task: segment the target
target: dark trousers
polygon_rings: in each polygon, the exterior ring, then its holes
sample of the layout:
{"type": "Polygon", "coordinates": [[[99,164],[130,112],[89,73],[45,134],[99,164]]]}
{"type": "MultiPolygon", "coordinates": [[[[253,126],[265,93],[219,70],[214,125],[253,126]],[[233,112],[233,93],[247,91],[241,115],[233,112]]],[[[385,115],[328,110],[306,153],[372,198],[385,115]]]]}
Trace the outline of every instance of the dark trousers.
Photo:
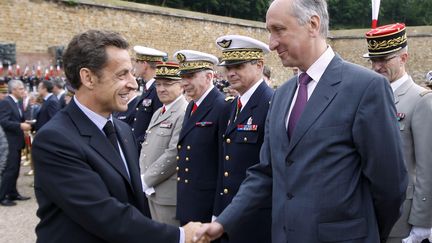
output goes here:
{"type": "Polygon", "coordinates": [[[10,149],[9,152],[6,164],[6,166],[3,172],[2,179],[0,187],[0,200],[4,200],[7,195],[12,196],[16,196],[18,195],[17,186],[17,181],[19,174],[21,158],[21,150],[10,149]]]}

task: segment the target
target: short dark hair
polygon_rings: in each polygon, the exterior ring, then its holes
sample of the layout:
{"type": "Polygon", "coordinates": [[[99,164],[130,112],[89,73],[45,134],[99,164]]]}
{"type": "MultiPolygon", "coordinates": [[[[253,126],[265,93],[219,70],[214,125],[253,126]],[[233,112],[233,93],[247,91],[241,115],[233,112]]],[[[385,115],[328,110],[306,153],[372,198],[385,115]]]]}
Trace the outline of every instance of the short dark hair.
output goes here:
{"type": "Polygon", "coordinates": [[[98,76],[100,76],[100,71],[106,64],[107,59],[106,48],[112,46],[122,49],[128,49],[130,44],[118,33],[109,31],[95,30],[88,30],[88,31],[75,35],[68,45],[63,55],[64,69],[65,74],[71,85],[75,89],[79,89],[81,85],[80,75],[79,73],[81,68],[88,68],[98,76]]]}
{"type": "Polygon", "coordinates": [[[52,93],[52,92],[54,85],[52,81],[50,80],[44,80],[41,82],[43,87],[46,88],[48,93],[52,93]]]}
{"type": "Polygon", "coordinates": [[[63,89],[65,85],[65,81],[60,78],[56,78],[52,79],[52,81],[54,85],[55,86],[60,89],[63,89]]]}

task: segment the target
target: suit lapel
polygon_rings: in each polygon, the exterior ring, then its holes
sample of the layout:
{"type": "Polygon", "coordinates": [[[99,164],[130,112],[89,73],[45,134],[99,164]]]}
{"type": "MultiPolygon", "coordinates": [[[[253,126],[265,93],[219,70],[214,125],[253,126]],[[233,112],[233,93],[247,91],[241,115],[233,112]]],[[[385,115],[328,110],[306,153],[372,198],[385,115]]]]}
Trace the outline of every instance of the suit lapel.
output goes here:
{"type": "Polygon", "coordinates": [[[408,78],[403,84],[394,91],[394,96],[395,104],[398,104],[401,96],[405,95],[408,91],[414,84],[414,81],[410,78],[408,78]]]}
{"type": "MultiPolygon", "coordinates": [[[[212,109],[212,105],[218,91],[214,87],[204,99],[202,103],[198,106],[197,110],[183,123],[183,126],[179,137],[179,141],[181,141],[187,133],[189,133],[195,126],[196,122],[201,121],[202,118],[212,109]]],[[[184,116],[188,116],[190,113],[191,109],[189,106],[193,106],[190,103],[187,110],[188,111],[190,112],[184,116]]]]}
{"type": "Polygon", "coordinates": [[[342,68],[343,64],[341,59],[337,56],[335,56],[328,66],[307,103],[307,104],[293,132],[291,140],[289,144],[288,153],[292,150],[311,126],[314,122],[330,103],[337,93],[337,84],[341,83],[342,68]]]}
{"type": "Polygon", "coordinates": [[[14,115],[17,119],[18,120],[22,120],[18,109],[19,109],[17,105],[13,99],[11,98],[13,97],[7,96],[8,102],[11,104],[13,113],[14,113],[14,115]]]}
{"type": "Polygon", "coordinates": [[[101,156],[119,173],[120,173],[129,184],[130,186],[130,180],[121,158],[119,154],[113,149],[106,149],[112,146],[109,141],[102,132],[97,127],[78,107],[72,99],[70,105],[68,105],[66,110],[76,126],[79,131],[81,136],[89,137],[89,145],[101,156]]]}

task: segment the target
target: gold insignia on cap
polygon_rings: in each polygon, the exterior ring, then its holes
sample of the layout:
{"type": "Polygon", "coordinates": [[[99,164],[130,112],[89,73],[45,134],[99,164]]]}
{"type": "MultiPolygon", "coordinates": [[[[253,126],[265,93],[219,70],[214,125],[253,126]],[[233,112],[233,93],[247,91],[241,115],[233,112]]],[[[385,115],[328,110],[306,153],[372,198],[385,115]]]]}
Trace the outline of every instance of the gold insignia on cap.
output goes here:
{"type": "Polygon", "coordinates": [[[260,49],[232,49],[234,50],[229,50],[223,51],[222,56],[222,61],[242,60],[252,60],[263,59],[264,55],[263,51],[260,49]]]}
{"type": "MultiPolygon", "coordinates": [[[[367,41],[368,43],[368,49],[372,51],[377,50],[385,49],[399,46],[403,44],[403,43],[407,41],[407,37],[406,32],[405,34],[399,37],[392,39],[379,41],[372,39],[367,41]]],[[[389,52],[393,52],[395,51],[394,49],[389,52]]]]}
{"type": "Polygon", "coordinates": [[[160,62],[162,63],[158,63],[156,67],[156,74],[155,78],[158,79],[158,78],[177,79],[181,79],[179,75],[178,74],[179,68],[178,64],[174,63],[168,63],[160,62]]]}
{"type": "Polygon", "coordinates": [[[179,70],[182,71],[186,70],[203,69],[213,69],[213,63],[204,61],[192,61],[188,62],[180,62],[179,66],[179,70]]]}
{"type": "Polygon", "coordinates": [[[232,41],[233,40],[227,40],[223,39],[222,41],[217,42],[218,45],[223,48],[227,48],[231,45],[232,41]]]}
{"type": "Polygon", "coordinates": [[[177,58],[179,62],[185,62],[186,60],[186,56],[184,54],[180,53],[178,53],[176,57],[177,58]]]}
{"type": "Polygon", "coordinates": [[[138,61],[155,62],[159,62],[163,61],[164,58],[161,56],[152,56],[148,55],[140,54],[137,53],[136,56],[136,60],[138,61]]]}

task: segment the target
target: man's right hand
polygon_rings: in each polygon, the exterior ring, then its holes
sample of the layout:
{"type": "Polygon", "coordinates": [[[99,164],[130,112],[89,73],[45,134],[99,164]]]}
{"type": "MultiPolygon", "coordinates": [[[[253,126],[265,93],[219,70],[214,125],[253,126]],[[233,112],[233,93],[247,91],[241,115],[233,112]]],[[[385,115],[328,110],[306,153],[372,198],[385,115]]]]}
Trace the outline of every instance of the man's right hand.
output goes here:
{"type": "Polygon", "coordinates": [[[210,240],[214,240],[222,236],[222,235],[224,231],[223,226],[219,223],[215,221],[211,223],[209,223],[203,224],[196,232],[193,238],[193,240],[192,242],[196,243],[197,241],[198,243],[201,238],[206,236],[210,238],[210,240]]]}
{"type": "Polygon", "coordinates": [[[20,123],[20,127],[22,131],[30,131],[31,129],[31,125],[27,123],[23,122],[25,123],[20,123]]]}

